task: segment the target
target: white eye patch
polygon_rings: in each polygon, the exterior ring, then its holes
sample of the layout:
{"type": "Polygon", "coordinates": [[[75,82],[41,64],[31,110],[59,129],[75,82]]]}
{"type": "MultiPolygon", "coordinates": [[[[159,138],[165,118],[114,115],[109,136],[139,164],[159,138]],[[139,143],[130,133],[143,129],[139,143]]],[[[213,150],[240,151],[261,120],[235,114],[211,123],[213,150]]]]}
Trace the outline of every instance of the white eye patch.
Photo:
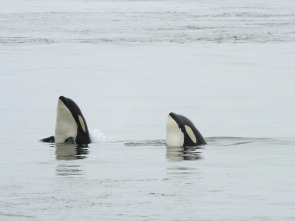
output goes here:
{"type": "Polygon", "coordinates": [[[196,137],[194,133],[190,127],[186,125],[185,124],[185,129],[191,140],[195,143],[197,143],[196,137]]]}
{"type": "Polygon", "coordinates": [[[82,128],[85,133],[86,133],[86,129],[84,121],[82,117],[83,116],[78,115],[78,118],[82,128]]]}

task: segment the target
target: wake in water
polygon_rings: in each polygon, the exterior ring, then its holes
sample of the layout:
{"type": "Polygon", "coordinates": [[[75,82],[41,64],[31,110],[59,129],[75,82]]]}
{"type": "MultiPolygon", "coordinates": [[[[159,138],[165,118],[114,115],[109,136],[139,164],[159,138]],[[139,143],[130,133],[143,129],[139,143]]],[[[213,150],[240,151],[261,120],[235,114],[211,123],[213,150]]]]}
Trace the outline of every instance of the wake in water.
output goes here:
{"type": "MultiPolygon", "coordinates": [[[[229,137],[223,136],[225,137],[206,137],[207,145],[202,145],[197,147],[200,148],[204,148],[207,146],[234,146],[248,144],[254,143],[275,144],[286,144],[290,145],[291,144],[295,144],[295,137],[281,138],[262,138],[240,137],[229,137]]],[[[123,141],[112,141],[115,142],[122,143],[122,142],[127,146],[166,146],[166,140],[153,140],[131,141],[127,141],[121,140],[123,141]]]]}
{"type": "MultiPolygon", "coordinates": [[[[207,142],[208,145],[203,146],[198,146],[198,148],[204,148],[207,146],[233,146],[249,144],[253,143],[276,144],[295,144],[295,137],[279,138],[262,138],[240,137],[234,137],[225,136],[221,137],[207,137],[205,138],[207,142]]],[[[129,146],[133,147],[140,146],[166,146],[166,140],[164,139],[146,140],[115,140],[115,139],[111,137],[107,137],[100,129],[92,129],[94,130],[89,129],[90,136],[92,143],[124,143],[125,146],[129,146]]]]}
{"type": "Polygon", "coordinates": [[[207,137],[206,139],[209,145],[220,146],[233,146],[247,144],[255,143],[268,144],[278,144],[282,145],[287,144],[285,145],[295,144],[295,137],[291,137],[273,138],[269,138],[263,137],[259,138],[243,137],[207,137]]]}
{"type": "Polygon", "coordinates": [[[144,140],[142,141],[129,141],[125,142],[123,141],[126,147],[127,146],[165,146],[166,144],[166,140],[144,140]]]}
{"type": "MultiPolygon", "coordinates": [[[[204,145],[187,147],[179,146],[181,147],[166,146],[166,139],[148,140],[115,140],[108,137],[103,134],[100,129],[89,130],[92,142],[93,143],[101,143],[99,144],[107,143],[122,144],[127,147],[136,148],[140,147],[145,148],[158,147],[166,149],[166,159],[173,162],[177,161],[190,160],[198,160],[203,159],[202,150],[206,148],[215,147],[221,147],[242,145],[246,145],[245,148],[248,148],[248,146],[253,144],[257,146],[257,144],[262,146],[267,145],[273,144],[286,145],[295,144],[295,137],[287,138],[259,138],[237,137],[209,137],[205,138],[208,145],[204,145]]],[[[87,157],[88,153],[88,146],[79,146],[71,144],[64,144],[50,144],[56,147],[55,154],[57,160],[72,160],[83,159],[87,157]]],[[[59,174],[63,175],[64,173],[59,174]]]]}
{"type": "MultiPolygon", "coordinates": [[[[206,140],[208,145],[212,145],[217,146],[215,145],[226,146],[232,146],[246,144],[253,143],[259,141],[270,141],[274,139],[266,138],[256,138],[236,137],[207,137],[206,140]]],[[[121,140],[123,141],[114,141],[117,142],[124,142],[125,146],[166,146],[166,140],[152,140],[132,141],[127,141],[121,140]]],[[[206,146],[202,145],[197,147],[201,148],[203,148],[206,146]]]]}

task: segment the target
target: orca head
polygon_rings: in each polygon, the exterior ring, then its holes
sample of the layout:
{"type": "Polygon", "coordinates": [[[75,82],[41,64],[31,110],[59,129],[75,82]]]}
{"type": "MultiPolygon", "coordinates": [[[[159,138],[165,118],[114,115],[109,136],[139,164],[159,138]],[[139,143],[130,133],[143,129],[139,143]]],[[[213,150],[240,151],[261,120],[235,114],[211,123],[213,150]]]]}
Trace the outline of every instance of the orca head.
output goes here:
{"type": "Polygon", "coordinates": [[[176,114],[172,112],[168,114],[168,116],[166,128],[166,144],[169,146],[194,146],[206,144],[206,141],[190,120],[184,116],[176,114]]]}
{"type": "Polygon", "coordinates": [[[75,140],[76,144],[90,144],[90,138],[88,128],[85,120],[80,109],[76,103],[72,100],[63,96],[60,96],[58,101],[57,110],[57,114],[55,132],[55,143],[64,143],[67,139],[72,137],[75,140]]]}

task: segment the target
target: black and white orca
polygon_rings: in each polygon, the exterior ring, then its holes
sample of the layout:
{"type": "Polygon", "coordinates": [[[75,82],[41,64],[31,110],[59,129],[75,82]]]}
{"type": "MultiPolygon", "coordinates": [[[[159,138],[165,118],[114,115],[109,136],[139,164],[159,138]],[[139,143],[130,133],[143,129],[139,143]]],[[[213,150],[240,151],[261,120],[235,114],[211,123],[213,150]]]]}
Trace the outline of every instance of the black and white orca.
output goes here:
{"type": "Polygon", "coordinates": [[[63,96],[60,96],[58,101],[57,110],[57,114],[55,130],[55,135],[47,138],[40,140],[44,142],[57,143],[66,143],[84,145],[91,143],[90,137],[87,125],[85,120],[80,109],[76,103],[72,100],[63,96]]]}
{"type": "Polygon", "coordinates": [[[205,140],[201,134],[190,120],[184,116],[176,114],[172,112],[168,114],[168,116],[166,128],[166,142],[167,146],[192,146],[205,145],[206,141],[205,140]]]}

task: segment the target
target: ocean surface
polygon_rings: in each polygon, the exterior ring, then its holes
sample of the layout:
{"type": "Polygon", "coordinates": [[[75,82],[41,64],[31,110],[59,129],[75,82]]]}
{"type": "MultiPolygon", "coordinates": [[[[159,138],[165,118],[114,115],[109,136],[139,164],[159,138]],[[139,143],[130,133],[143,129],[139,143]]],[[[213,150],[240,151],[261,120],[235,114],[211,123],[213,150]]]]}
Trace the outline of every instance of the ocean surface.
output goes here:
{"type": "Polygon", "coordinates": [[[1,152],[0,171],[0,220],[117,220],[234,221],[291,221],[295,220],[295,58],[295,0],[232,1],[226,0],[126,0],[106,1],[94,0],[41,0],[0,0],[0,148],[1,152]],[[60,95],[73,99],[80,107],[90,129],[93,142],[83,149],[73,145],[41,143],[39,139],[54,135],[57,102],[60,95]],[[205,138],[208,144],[197,148],[169,147],[165,146],[166,122],[169,111],[184,115],[192,121],[205,138]]]}

